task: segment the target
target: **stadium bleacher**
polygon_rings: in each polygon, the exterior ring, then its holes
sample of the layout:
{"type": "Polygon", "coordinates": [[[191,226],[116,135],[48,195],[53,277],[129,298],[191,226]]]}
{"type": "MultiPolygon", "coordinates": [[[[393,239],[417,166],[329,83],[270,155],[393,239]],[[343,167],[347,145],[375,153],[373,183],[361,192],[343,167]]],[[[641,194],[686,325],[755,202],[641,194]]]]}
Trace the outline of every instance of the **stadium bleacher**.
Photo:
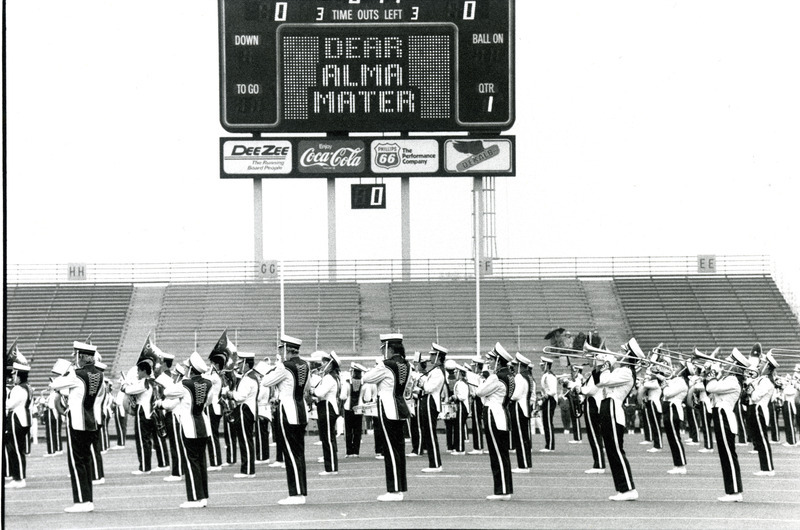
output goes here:
{"type": "MultiPolygon", "coordinates": [[[[408,350],[428,351],[431,342],[438,342],[459,355],[475,353],[475,282],[467,280],[443,280],[435,281],[396,281],[376,290],[375,285],[352,282],[302,282],[285,284],[285,332],[303,339],[306,355],[317,349],[334,350],[344,355],[372,355],[378,351],[376,330],[403,332],[408,350]]],[[[800,349],[800,324],[770,276],[723,275],[707,276],[621,276],[613,280],[614,292],[624,313],[625,326],[647,351],[662,341],[672,349],[709,351],[718,346],[724,350],[736,347],[747,353],[756,341],[766,348],[800,349]]],[[[31,381],[37,389],[45,386],[54,359],[70,355],[72,341],[90,338],[110,365],[119,352],[121,337],[131,324],[133,284],[8,284],[7,289],[7,349],[16,338],[21,352],[34,361],[31,381]]],[[[217,284],[189,283],[167,285],[157,304],[156,344],[179,357],[196,349],[207,354],[225,328],[242,351],[271,352],[280,328],[279,285],[272,283],[240,283],[217,284]]],[[[497,340],[509,349],[529,353],[546,345],[543,335],[561,325],[575,332],[589,330],[597,325],[581,279],[488,279],[481,282],[481,345],[487,349],[497,340]]],[[[800,361],[800,354],[786,359],[786,365],[800,361]]],[[[145,336],[133,338],[136,345],[144,342],[145,336]]]]}
{"type": "Polygon", "coordinates": [[[72,341],[85,340],[91,336],[91,342],[98,347],[104,362],[111,362],[116,355],[131,299],[132,284],[63,284],[17,284],[8,286],[6,304],[7,309],[6,332],[8,349],[16,338],[21,354],[33,362],[29,381],[34,388],[41,389],[45,387],[51,374],[50,369],[57,358],[69,358],[72,353],[72,341]]]}

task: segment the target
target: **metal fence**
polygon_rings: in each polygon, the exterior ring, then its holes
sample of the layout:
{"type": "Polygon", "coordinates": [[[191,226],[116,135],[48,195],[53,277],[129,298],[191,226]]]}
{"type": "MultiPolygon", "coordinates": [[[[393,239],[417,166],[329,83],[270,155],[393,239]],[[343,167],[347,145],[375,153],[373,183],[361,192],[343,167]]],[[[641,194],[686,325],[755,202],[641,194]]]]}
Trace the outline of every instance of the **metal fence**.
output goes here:
{"type": "MultiPolygon", "coordinates": [[[[711,274],[772,274],[772,262],[769,256],[761,255],[714,256],[713,269],[707,261],[701,264],[697,255],[683,256],[579,257],[499,258],[484,262],[482,269],[484,278],[521,279],[711,274]]],[[[6,283],[59,283],[73,281],[92,283],[169,283],[200,282],[204,283],[227,282],[277,281],[279,277],[274,262],[237,261],[233,262],[147,263],[13,264],[7,266],[6,283]]],[[[476,276],[474,260],[464,259],[368,260],[310,261],[286,261],[282,263],[284,282],[330,281],[353,281],[357,282],[456,279],[472,279],[476,276]]]]}

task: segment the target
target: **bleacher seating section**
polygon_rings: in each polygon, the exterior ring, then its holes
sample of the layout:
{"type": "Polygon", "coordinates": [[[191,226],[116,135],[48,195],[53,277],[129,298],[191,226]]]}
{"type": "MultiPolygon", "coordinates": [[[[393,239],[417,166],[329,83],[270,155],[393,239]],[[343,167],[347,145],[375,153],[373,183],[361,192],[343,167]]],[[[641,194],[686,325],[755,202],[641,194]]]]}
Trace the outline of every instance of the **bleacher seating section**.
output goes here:
{"type": "Polygon", "coordinates": [[[718,346],[727,354],[734,346],[748,355],[753,344],[760,341],[764,348],[780,348],[797,349],[800,345],[800,326],[771,276],[702,276],[615,278],[615,287],[631,329],[642,347],[649,350],[661,342],[678,351],[690,351],[695,347],[708,353],[718,346]]]}
{"type": "MultiPolygon", "coordinates": [[[[528,351],[547,345],[543,338],[548,331],[560,326],[576,330],[589,330],[592,326],[592,317],[580,280],[491,280],[481,281],[481,325],[482,345],[498,341],[510,350],[528,351]]],[[[432,281],[427,282],[393,282],[390,287],[392,318],[392,328],[405,334],[407,349],[428,352],[431,342],[438,342],[456,353],[475,353],[475,308],[476,302],[475,281],[432,281]]]]}
{"type": "MultiPolygon", "coordinates": [[[[614,289],[632,332],[646,351],[662,341],[674,349],[684,351],[696,347],[709,353],[716,345],[726,350],[736,346],[745,353],[758,341],[766,348],[800,349],[800,325],[770,276],[739,276],[626,277],[614,279],[614,289]]],[[[89,333],[110,366],[117,355],[134,289],[131,284],[11,284],[7,286],[7,350],[15,338],[23,354],[34,360],[31,381],[36,388],[44,388],[54,359],[71,355],[72,340],[85,340],[89,333]]],[[[225,328],[241,350],[267,353],[276,342],[280,322],[278,285],[261,283],[207,284],[170,284],[165,291],[155,331],[155,342],[164,350],[181,357],[196,349],[207,355],[225,328]]],[[[481,334],[484,347],[499,341],[509,350],[528,352],[546,345],[543,335],[561,325],[577,332],[593,328],[593,315],[580,279],[514,280],[488,279],[481,282],[481,334]]],[[[389,330],[405,333],[407,350],[428,352],[431,342],[438,342],[457,354],[473,353],[475,348],[475,284],[469,280],[394,282],[389,285],[389,330]]],[[[285,288],[285,313],[286,333],[304,339],[303,353],[310,354],[314,349],[335,350],[343,355],[379,353],[373,337],[362,337],[362,293],[357,282],[286,283],[285,288]]]]}
{"type": "Polygon", "coordinates": [[[21,353],[33,362],[29,381],[33,387],[40,390],[45,387],[51,374],[50,370],[57,358],[69,359],[72,353],[72,341],[85,341],[91,334],[91,342],[96,345],[103,359],[109,366],[116,354],[126,319],[133,289],[132,284],[12,284],[7,286],[7,318],[6,322],[7,338],[6,352],[16,338],[21,353]]]}
{"type": "MultiPolygon", "coordinates": [[[[184,284],[167,286],[156,330],[156,342],[162,350],[187,355],[195,348],[195,331],[197,335],[197,350],[204,355],[210,352],[223,330],[228,329],[228,336],[243,351],[263,352],[274,351],[280,327],[280,292],[278,284],[240,283],[236,284],[184,284]]],[[[360,329],[360,303],[358,283],[286,283],[284,290],[284,319],[286,333],[303,339],[303,353],[312,353],[316,347],[321,349],[352,352],[354,332],[358,341],[360,329]]]]}

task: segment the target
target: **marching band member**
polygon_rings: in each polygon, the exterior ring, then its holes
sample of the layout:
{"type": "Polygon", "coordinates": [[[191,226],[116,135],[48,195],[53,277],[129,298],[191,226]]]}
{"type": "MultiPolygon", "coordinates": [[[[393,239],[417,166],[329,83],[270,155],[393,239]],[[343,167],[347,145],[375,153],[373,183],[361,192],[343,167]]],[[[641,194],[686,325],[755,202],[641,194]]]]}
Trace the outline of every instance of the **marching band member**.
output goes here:
{"type": "Polygon", "coordinates": [[[543,373],[541,380],[541,387],[543,395],[542,412],[545,440],[545,447],[539,450],[541,452],[551,452],[555,450],[555,436],[553,424],[553,419],[557,403],[558,388],[556,376],[552,372],[552,368],[553,360],[545,356],[541,357],[540,367],[543,373]]]}
{"type": "Polygon", "coordinates": [[[219,426],[222,419],[222,407],[220,401],[220,395],[222,391],[222,381],[220,375],[227,361],[228,355],[225,351],[212,351],[209,357],[209,361],[212,367],[206,377],[212,384],[208,400],[209,404],[207,411],[210,423],[210,433],[208,446],[209,466],[208,470],[213,471],[220,470],[222,466],[222,462],[221,447],[219,437],[219,426]]]}
{"type": "Polygon", "coordinates": [[[418,381],[422,374],[426,372],[427,361],[421,358],[421,352],[414,352],[411,376],[414,386],[412,393],[412,399],[413,409],[409,411],[411,415],[409,419],[409,427],[412,449],[407,455],[409,457],[416,457],[420,456],[425,452],[424,443],[422,421],[422,408],[425,402],[421,399],[422,391],[418,384],[418,381]]]}
{"type": "Polygon", "coordinates": [[[261,385],[267,387],[277,387],[279,395],[279,410],[281,426],[281,434],[284,444],[286,473],[289,496],[277,502],[282,505],[305,504],[307,492],[305,452],[305,434],[308,421],[304,399],[310,371],[309,364],[300,358],[299,350],[302,344],[302,340],[281,334],[279,361],[274,369],[263,377],[261,385]]]}
{"type": "MultiPolygon", "coordinates": [[[[786,447],[796,447],[798,444],[796,431],[797,427],[797,406],[796,402],[798,394],[798,388],[794,383],[791,376],[787,375],[782,385],[782,389],[784,396],[783,413],[786,441],[783,445],[786,447]]],[[[798,374],[799,364],[795,369],[795,374],[798,374]]]]}
{"type": "Polygon", "coordinates": [[[752,380],[746,379],[744,386],[754,409],[755,419],[754,424],[756,428],[753,438],[754,443],[759,456],[760,470],[754,474],[758,476],[775,476],[774,465],[770,441],[768,435],[768,428],[771,421],[770,406],[773,395],[776,390],[774,376],[774,372],[778,365],[773,356],[767,352],[761,365],[760,375],[752,380]]]}
{"type": "MultiPolygon", "coordinates": [[[[264,387],[259,384],[256,400],[256,408],[257,412],[255,429],[255,463],[267,463],[270,458],[270,444],[269,440],[270,426],[272,419],[272,408],[271,399],[272,389],[264,387]]],[[[262,376],[273,367],[270,364],[269,359],[265,359],[263,368],[265,372],[262,376]]]]}
{"type": "Polygon", "coordinates": [[[513,492],[513,486],[509,450],[509,429],[507,417],[507,406],[514,389],[514,375],[510,372],[508,365],[513,358],[498,342],[487,355],[487,361],[488,365],[482,374],[485,380],[476,388],[476,395],[483,400],[483,421],[489,453],[493,478],[494,494],[487,496],[487,500],[509,501],[513,492]]]}
{"type": "MultiPolygon", "coordinates": [[[[103,435],[103,408],[106,397],[106,387],[105,380],[98,392],[97,397],[94,402],[93,410],[97,427],[97,436],[95,436],[92,445],[91,457],[92,463],[92,484],[105,484],[102,451],[102,444],[101,439],[103,435]]],[[[95,352],[94,358],[95,360],[94,365],[99,372],[104,373],[107,366],[101,360],[99,353],[95,352]]]]}
{"type": "MultiPolygon", "coordinates": [[[[646,414],[653,444],[653,447],[647,450],[647,452],[659,452],[663,449],[663,444],[661,428],[661,423],[663,411],[661,401],[662,391],[660,381],[655,376],[651,367],[648,367],[645,374],[645,379],[643,386],[645,390],[647,403],[646,414]]],[[[653,354],[650,358],[651,361],[658,361],[658,354],[653,354]]]]}
{"type": "Polygon", "coordinates": [[[208,371],[208,367],[197,352],[193,352],[189,358],[189,369],[188,376],[178,383],[174,383],[165,390],[165,396],[160,405],[173,412],[180,424],[179,432],[181,433],[182,442],[180,446],[186,466],[185,478],[187,501],[179,505],[183,508],[200,508],[208,506],[208,479],[205,455],[211,432],[211,424],[207,411],[211,394],[212,382],[202,376],[208,371]]]}
{"type": "Polygon", "coordinates": [[[112,392],[113,390],[113,386],[110,380],[106,378],[104,383],[106,387],[106,390],[102,408],[103,412],[103,423],[101,445],[102,450],[101,453],[104,454],[110,449],[110,433],[109,426],[112,414],[112,406],[114,397],[112,392]]]}
{"type": "Polygon", "coordinates": [[[469,399],[470,397],[469,386],[466,381],[466,373],[470,370],[467,366],[456,365],[457,379],[454,385],[452,400],[456,405],[456,413],[454,435],[454,449],[450,454],[457,455],[464,455],[466,451],[467,423],[467,418],[469,410],[469,399]]]}
{"type": "Polygon", "coordinates": [[[628,362],[628,366],[618,366],[618,356],[611,353],[604,353],[597,356],[601,365],[593,371],[592,376],[596,385],[604,390],[600,410],[600,421],[603,440],[616,489],[618,493],[608,498],[614,501],[626,501],[638,499],[629,463],[624,450],[625,419],[622,405],[625,398],[633,388],[636,380],[635,363],[645,357],[633,337],[623,348],[628,355],[624,359],[628,362]]]}
{"type": "Polygon", "coordinates": [[[11,389],[5,402],[5,419],[4,446],[7,454],[8,470],[13,481],[4,487],[8,488],[26,488],[26,443],[32,421],[30,407],[33,397],[28,381],[30,366],[26,359],[16,350],[16,357],[11,367],[13,371],[14,385],[11,389]]]}
{"type": "MultiPolygon", "coordinates": [[[[155,432],[155,423],[153,417],[154,410],[153,405],[154,398],[153,393],[153,380],[152,375],[155,364],[152,358],[146,355],[144,349],[136,365],[137,377],[135,381],[126,381],[121,390],[135,401],[135,433],[138,463],[138,469],[131,473],[135,475],[150,474],[152,470],[151,466],[153,446],[153,438],[157,436],[155,432]]],[[[149,344],[149,337],[145,347],[149,344]]]]}
{"type": "MultiPolygon", "coordinates": [[[[472,438],[473,450],[468,453],[474,455],[479,455],[484,453],[484,435],[482,417],[483,419],[483,401],[475,394],[475,387],[469,386],[470,396],[471,435],[472,438]]],[[[483,371],[484,362],[480,354],[476,354],[472,359],[471,366],[473,373],[480,375],[483,371]]]]}
{"type": "MultiPolygon", "coordinates": [[[[593,462],[593,468],[584,471],[588,474],[601,474],[605,473],[605,458],[602,434],[600,420],[600,408],[603,397],[602,389],[596,385],[594,378],[590,375],[582,384],[579,391],[585,396],[583,403],[585,423],[589,444],[592,452],[593,462]]],[[[597,363],[596,357],[593,363],[597,363]]]]}
{"type": "Polygon", "coordinates": [[[699,441],[700,423],[698,417],[698,408],[699,404],[696,398],[696,393],[692,392],[691,388],[694,382],[695,378],[696,369],[693,364],[689,364],[686,373],[688,387],[684,403],[686,418],[688,438],[685,439],[685,444],[690,446],[699,445],[699,441]]]}
{"type": "Polygon", "coordinates": [[[421,421],[421,433],[423,440],[423,447],[428,453],[428,467],[421,470],[425,473],[437,473],[443,471],[436,427],[439,413],[442,408],[442,394],[445,383],[445,375],[443,366],[448,350],[433,342],[429,360],[432,367],[420,377],[417,383],[422,388],[421,421]]]}
{"type": "Polygon", "coordinates": [[[318,429],[320,439],[322,444],[324,463],[324,471],[319,473],[321,476],[338,474],[338,450],[336,438],[336,422],[340,413],[338,400],[340,392],[339,369],[341,361],[335,352],[331,350],[330,354],[324,353],[322,360],[324,364],[321,381],[312,389],[312,394],[317,401],[318,429]]]}
{"type": "Polygon", "coordinates": [[[124,449],[126,443],[127,421],[129,402],[127,395],[119,388],[114,396],[112,404],[112,410],[114,418],[117,437],[116,445],[111,449],[116,450],[124,449]]]}
{"type": "Polygon", "coordinates": [[[257,413],[257,397],[259,385],[259,373],[255,368],[255,354],[250,352],[238,352],[239,358],[243,360],[242,368],[244,373],[234,389],[227,389],[223,396],[232,399],[235,404],[234,414],[238,425],[236,432],[241,452],[241,464],[239,473],[234,474],[234,478],[255,478],[255,467],[254,432],[257,413]]]}
{"type": "Polygon", "coordinates": [[[94,365],[95,346],[76,341],[73,344],[73,352],[76,357],[75,368],[52,381],[49,386],[53,390],[67,393],[67,412],[66,417],[68,462],[74,505],[64,509],[69,513],[94,511],[91,475],[91,450],[94,439],[97,435],[97,425],[94,413],[94,403],[103,384],[103,375],[94,365]]]}
{"type": "MultiPolygon", "coordinates": [[[[62,404],[62,395],[54,391],[49,391],[47,398],[47,408],[45,414],[46,452],[45,457],[50,457],[63,454],[62,433],[62,412],[58,409],[62,404]]],[[[64,375],[64,363],[57,363],[51,372],[57,376],[64,375]],[[56,366],[61,366],[60,371],[56,372],[56,366]]]]}
{"type": "Polygon", "coordinates": [[[671,451],[674,468],[668,471],[669,474],[686,474],[686,459],[680,429],[680,425],[684,418],[683,403],[688,392],[688,374],[692,364],[681,364],[674,374],[666,374],[654,371],[654,376],[661,382],[664,426],[671,451]]]}
{"type": "Polygon", "coordinates": [[[404,396],[410,380],[410,366],[405,357],[405,351],[402,341],[404,337],[400,334],[381,334],[380,339],[385,360],[363,375],[364,383],[377,384],[378,404],[378,421],[381,425],[381,432],[384,439],[384,459],[387,493],[377,497],[378,501],[402,501],[407,490],[406,461],[404,443],[403,424],[410,415],[404,396]]]}
{"type": "MultiPolygon", "coordinates": [[[[695,394],[695,400],[698,405],[698,410],[700,421],[700,429],[703,435],[703,448],[699,449],[698,452],[705,453],[713,452],[713,435],[712,431],[713,413],[711,402],[705,387],[704,374],[710,369],[711,363],[707,362],[702,366],[696,366],[694,375],[690,377],[689,386],[689,392],[695,394]]],[[[710,355],[715,356],[716,351],[710,355]]]]}
{"type": "Polygon", "coordinates": [[[520,473],[525,474],[530,473],[531,463],[531,456],[530,413],[529,405],[531,397],[531,390],[529,370],[531,360],[517,352],[515,358],[517,362],[517,373],[513,375],[514,379],[513,391],[510,397],[508,407],[515,412],[509,415],[511,422],[511,436],[514,441],[518,467],[512,470],[512,473],[520,473]]]}
{"type": "MultiPolygon", "coordinates": [[[[164,415],[171,466],[171,473],[162,480],[169,482],[182,480],[184,472],[184,463],[182,457],[180,426],[179,421],[170,410],[165,410],[164,415]]],[[[169,378],[173,383],[177,372],[172,369],[174,359],[174,354],[162,352],[163,364],[163,369],[162,374],[169,378]]],[[[163,387],[158,390],[163,393],[163,387]]]]}
{"type": "Polygon", "coordinates": [[[341,390],[341,398],[343,402],[345,425],[345,447],[346,451],[345,458],[359,458],[361,441],[363,431],[363,416],[360,412],[364,402],[363,397],[364,387],[362,384],[362,375],[367,369],[359,363],[352,362],[349,377],[343,378],[341,390]]]}
{"type": "MultiPolygon", "coordinates": [[[[377,411],[378,403],[378,385],[373,383],[363,382],[364,391],[363,394],[364,402],[371,405],[374,404],[374,408],[370,409],[374,412],[367,414],[367,433],[372,432],[374,444],[375,459],[383,460],[385,437],[382,432],[382,428],[379,415],[377,411]]],[[[382,366],[383,361],[383,357],[376,357],[374,367],[382,366]]]]}
{"type": "MultiPolygon", "coordinates": [[[[741,376],[731,372],[723,373],[719,362],[713,362],[706,377],[706,390],[710,397],[714,416],[714,427],[720,458],[726,495],[717,499],[723,502],[739,502],[743,501],[742,492],[741,473],[735,447],[736,433],[738,426],[735,415],[735,405],[741,394],[741,376]]],[[[748,362],[738,349],[734,348],[728,362],[741,368],[748,368],[748,362]]]]}
{"type": "Polygon", "coordinates": [[[445,383],[442,388],[442,411],[439,416],[444,419],[446,438],[446,450],[451,453],[455,448],[456,429],[456,418],[457,414],[452,413],[455,404],[454,389],[457,378],[457,364],[455,360],[449,359],[444,362],[445,376],[445,383]]]}

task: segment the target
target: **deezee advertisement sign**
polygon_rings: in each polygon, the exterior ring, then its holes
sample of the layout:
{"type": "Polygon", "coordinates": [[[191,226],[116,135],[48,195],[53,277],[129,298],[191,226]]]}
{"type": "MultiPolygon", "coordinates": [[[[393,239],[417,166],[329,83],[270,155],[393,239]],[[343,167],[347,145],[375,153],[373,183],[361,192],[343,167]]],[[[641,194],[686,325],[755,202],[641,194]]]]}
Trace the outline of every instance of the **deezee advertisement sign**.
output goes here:
{"type": "Polygon", "coordinates": [[[288,141],[277,141],[265,139],[261,140],[241,140],[240,139],[224,141],[222,148],[223,172],[230,175],[236,174],[257,176],[290,174],[292,170],[292,144],[288,141]]]}
{"type": "Polygon", "coordinates": [[[355,140],[326,140],[304,141],[299,142],[299,152],[298,169],[300,173],[326,174],[357,173],[362,173],[366,165],[366,152],[364,142],[355,140]]]}

